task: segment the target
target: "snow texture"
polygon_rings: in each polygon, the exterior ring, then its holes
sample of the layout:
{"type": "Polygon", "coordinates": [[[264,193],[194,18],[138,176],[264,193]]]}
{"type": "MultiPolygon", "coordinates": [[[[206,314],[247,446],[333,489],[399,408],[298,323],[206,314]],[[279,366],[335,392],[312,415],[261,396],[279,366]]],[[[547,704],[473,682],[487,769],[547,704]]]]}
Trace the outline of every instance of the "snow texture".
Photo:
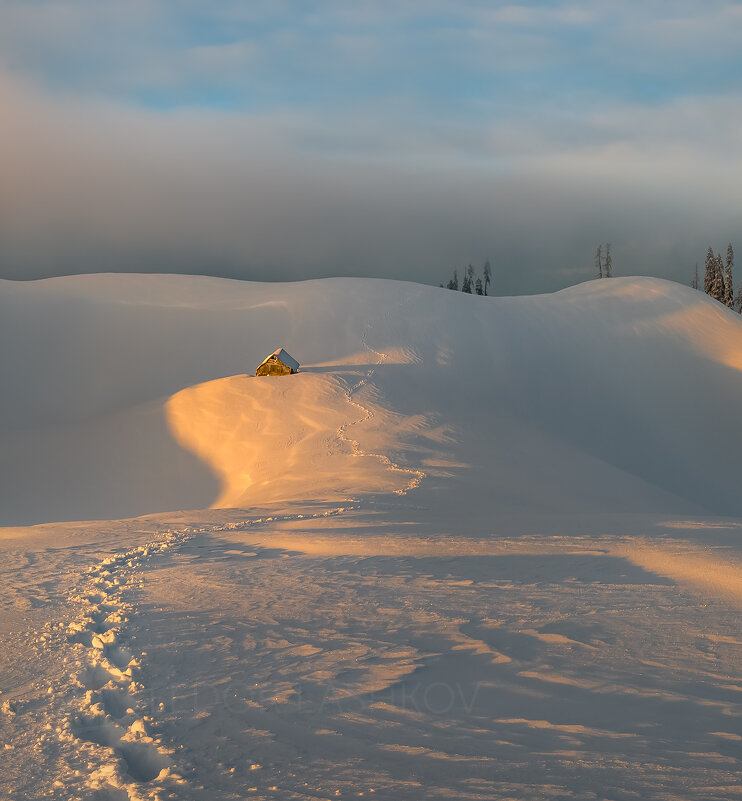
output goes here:
{"type": "Polygon", "coordinates": [[[340,279],[281,285],[178,276],[99,275],[0,285],[2,395],[0,414],[0,797],[150,801],[169,799],[719,799],[740,797],[742,536],[741,478],[742,324],[738,316],[700,293],[652,278],[597,281],[547,296],[491,299],[398,282],[340,279]],[[246,373],[279,340],[306,365],[289,380],[256,379],[246,373]]]}

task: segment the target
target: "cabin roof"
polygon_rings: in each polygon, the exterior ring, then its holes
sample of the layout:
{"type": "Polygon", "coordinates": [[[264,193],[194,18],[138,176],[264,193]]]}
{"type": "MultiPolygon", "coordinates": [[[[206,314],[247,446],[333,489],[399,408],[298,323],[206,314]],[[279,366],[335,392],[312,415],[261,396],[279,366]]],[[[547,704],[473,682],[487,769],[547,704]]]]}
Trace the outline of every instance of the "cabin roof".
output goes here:
{"type": "Polygon", "coordinates": [[[276,357],[280,361],[288,367],[295,371],[299,369],[299,364],[287,351],[282,348],[279,348],[264,359],[261,365],[269,361],[272,357],[276,357]]]}

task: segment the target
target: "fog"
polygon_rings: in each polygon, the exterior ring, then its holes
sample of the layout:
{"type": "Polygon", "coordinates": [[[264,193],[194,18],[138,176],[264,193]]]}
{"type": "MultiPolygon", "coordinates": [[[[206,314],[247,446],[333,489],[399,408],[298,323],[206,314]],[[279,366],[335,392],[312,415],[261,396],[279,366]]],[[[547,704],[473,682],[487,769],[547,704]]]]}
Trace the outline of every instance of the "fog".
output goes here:
{"type": "Polygon", "coordinates": [[[473,125],[453,121],[431,124],[396,105],[364,111],[257,113],[203,109],[160,110],[46,89],[6,72],[0,75],[4,128],[0,148],[0,278],[29,279],[72,273],[111,271],[200,273],[256,280],[288,280],[341,275],[390,277],[436,284],[447,279],[453,269],[492,260],[497,294],[548,292],[593,277],[593,255],[598,244],[611,241],[617,275],[649,274],[687,282],[709,243],[719,250],[735,237],[738,187],[728,165],[734,162],[742,119],[723,97],[680,101],[654,109],[632,106],[587,114],[557,129],[533,120],[473,125]],[[726,125],[715,124],[723,112],[726,125]]]}

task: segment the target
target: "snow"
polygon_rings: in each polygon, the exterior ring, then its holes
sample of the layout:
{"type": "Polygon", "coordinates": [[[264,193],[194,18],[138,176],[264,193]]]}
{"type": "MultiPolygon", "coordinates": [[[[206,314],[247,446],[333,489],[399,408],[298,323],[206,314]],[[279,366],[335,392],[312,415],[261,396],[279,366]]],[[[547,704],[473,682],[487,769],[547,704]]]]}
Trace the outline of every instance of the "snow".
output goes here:
{"type": "Polygon", "coordinates": [[[647,278],[595,281],[548,296],[491,299],[390,280],[334,279],[278,285],[184,276],[94,275],[1,285],[0,420],[0,797],[79,799],[378,798],[382,799],[731,798],[739,796],[742,574],[739,410],[742,397],[742,321],[703,293],[647,278]],[[303,371],[290,377],[256,379],[247,373],[278,340],[301,359],[303,371]]]}

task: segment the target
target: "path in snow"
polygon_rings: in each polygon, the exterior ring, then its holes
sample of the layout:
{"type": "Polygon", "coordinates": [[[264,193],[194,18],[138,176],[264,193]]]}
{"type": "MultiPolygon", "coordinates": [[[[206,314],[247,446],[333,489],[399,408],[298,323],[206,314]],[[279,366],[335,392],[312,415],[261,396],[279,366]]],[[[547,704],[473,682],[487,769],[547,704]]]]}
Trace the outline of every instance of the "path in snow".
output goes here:
{"type": "Polygon", "coordinates": [[[204,510],[106,522],[0,529],[0,797],[77,801],[378,798],[404,799],[682,799],[725,801],[739,796],[742,701],[739,522],[705,515],[741,514],[739,479],[742,328],[739,316],[689,289],[650,279],[615,279],[533,298],[480,298],[397,282],[331,280],[277,286],[173,276],[87,276],[23,284],[0,282],[0,315],[12,333],[0,355],[6,390],[0,399],[0,510],[6,522],[114,516],[198,506],[204,510]],[[280,342],[307,366],[291,379],[256,379],[245,374],[280,342]]]}
{"type": "MultiPolygon", "coordinates": [[[[360,418],[341,424],[337,430],[337,437],[342,441],[347,442],[356,456],[365,457],[371,457],[379,460],[392,472],[409,476],[409,482],[405,487],[394,489],[393,492],[398,495],[404,495],[420,486],[426,475],[422,470],[402,467],[383,453],[370,451],[363,448],[358,440],[351,438],[348,434],[349,428],[372,422],[375,416],[374,407],[379,407],[378,394],[374,399],[374,403],[367,406],[354,399],[361,391],[368,388],[369,383],[372,379],[376,370],[376,366],[371,366],[363,377],[351,386],[346,384],[347,388],[345,392],[348,402],[360,410],[362,414],[360,418]]],[[[362,334],[362,343],[365,350],[375,355],[377,359],[377,366],[391,360],[388,354],[374,349],[368,343],[368,331],[371,326],[367,325],[362,334]]],[[[396,363],[401,364],[411,364],[418,360],[414,351],[407,350],[397,354],[396,363]]],[[[368,486],[367,491],[372,488],[368,486]]]]}
{"type": "Polygon", "coordinates": [[[702,294],[666,281],[641,278],[590,282],[552,295],[517,298],[484,298],[401,282],[339,279],[278,285],[183,276],[106,276],[0,283],[0,314],[10,332],[0,358],[6,390],[0,398],[0,517],[6,525],[67,519],[100,519],[213,505],[248,507],[285,499],[332,501],[401,491],[416,475],[394,472],[393,464],[427,475],[415,502],[447,493],[468,510],[489,506],[493,514],[550,513],[662,513],[691,516],[742,513],[737,477],[742,441],[737,419],[742,387],[742,323],[740,317],[702,294]],[[301,361],[303,373],[269,383],[246,375],[280,342],[301,361]],[[336,431],[361,410],[348,403],[347,391],[366,378],[351,396],[374,414],[351,431],[363,451],[387,457],[345,459],[349,443],[337,442],[336,431]],[[53,354],[48,347],[50,330],[56,338],[53,354]]]}
{"type": "MultiPolygon", "coordinates": [[[[415,517],[394,517],[377,509],[326,507],[292,514],[264,512],[253,518],[215,510],[174,529],[163,519],[97,524],[34,533],[25,550],[26,588],[50,617],[42,626],[29,607],[27,672],[44,680],[29,686],[20,674],[1,673],[0,749],[9,744],[0,774],[0,791],[14,799],[167,799],[321,799],[368,796],[396,801],[407,799],[684,798],[724,801],[738,796],[737,768],[742,738],[742,640],[738,632],[738,609],[720,592],[699,598],[697,585],[680,586],[621,557],[653,545],[655,555],[704,554],[708,564],[725,557],[737,529],[679,529],[646,521],[644,532],[594,536],[539,535],[477,539],[415,536],[415,517]],[[73,585],[66,600],[58,592],[64,581],[49,579],[53,559],[65,559],[73,585]]],[[[18,618],[9,641],[21,642],[18,618]]]]}

